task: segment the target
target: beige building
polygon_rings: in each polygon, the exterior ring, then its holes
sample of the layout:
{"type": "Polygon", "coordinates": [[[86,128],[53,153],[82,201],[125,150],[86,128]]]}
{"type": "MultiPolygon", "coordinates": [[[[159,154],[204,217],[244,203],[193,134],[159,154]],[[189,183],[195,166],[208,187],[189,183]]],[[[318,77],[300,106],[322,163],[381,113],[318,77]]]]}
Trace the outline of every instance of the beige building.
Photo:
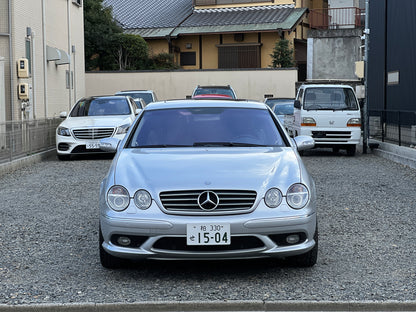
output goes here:
{"type": "Polygon", "coordinates": [[[59,116],[60,111],[67,111],[79,97],[84,96],[85,92],[83,6],[82,0],[0,0],[0,95],[0,121],[39,119],[59,116]]]}

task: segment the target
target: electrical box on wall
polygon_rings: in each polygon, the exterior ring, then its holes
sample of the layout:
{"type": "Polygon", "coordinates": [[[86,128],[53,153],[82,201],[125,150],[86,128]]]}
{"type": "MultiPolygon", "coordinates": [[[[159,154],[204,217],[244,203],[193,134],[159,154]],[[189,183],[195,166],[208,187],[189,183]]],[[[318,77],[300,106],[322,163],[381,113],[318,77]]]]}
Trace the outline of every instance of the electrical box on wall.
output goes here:
{"type": "Polygon", "coordinates": [[[19,83],[18,86],[18,98],[21,100],[29,100],[29,87],[28,83],[19,83]]]}
{"type": "Polygon", "coordinates": [[[18,78],[29,78],[29,66],[28,59],[26,58],[20,58],[17,62],[17,74],[18,78]]]}

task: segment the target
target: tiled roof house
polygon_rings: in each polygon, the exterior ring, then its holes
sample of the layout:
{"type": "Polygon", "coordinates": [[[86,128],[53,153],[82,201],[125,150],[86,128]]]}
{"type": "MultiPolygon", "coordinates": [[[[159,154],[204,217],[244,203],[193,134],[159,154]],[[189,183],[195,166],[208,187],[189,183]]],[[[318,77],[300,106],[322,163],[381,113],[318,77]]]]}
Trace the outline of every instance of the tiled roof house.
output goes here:
{"type": "Polygon", "coordinates": [[[184,69],[258,68],[265,68],[270,66],[272,62],[270,56],[277,41],[281,39],[288,39],[295,50],[295,57],[298,66],[306,65],[306,47],[307,15],[309,6],[323,7],[327,4],[327,0],[166,0],[105,0],[104,5],[112,7],[114,17],[123,28],[126,33],[138,34],[146,40],[153,54],[163,53],[174,53],[176,63],[184,69]]]}

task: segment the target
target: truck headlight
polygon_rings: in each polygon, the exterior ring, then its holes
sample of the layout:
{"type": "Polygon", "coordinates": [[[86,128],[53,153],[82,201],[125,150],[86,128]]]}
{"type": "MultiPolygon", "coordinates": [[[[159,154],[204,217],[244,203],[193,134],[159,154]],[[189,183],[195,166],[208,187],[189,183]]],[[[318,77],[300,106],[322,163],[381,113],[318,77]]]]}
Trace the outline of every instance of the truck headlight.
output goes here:
{"type": "Polygon", "coordinates": [[[349,119],[347,123],[347,127],[361,127],[361,118],[353,118],[349,119]]]}
{"type": "Polygon", "coordinates": [[[314,118],[310,117],[303,117],[302,121],[301,126],[316,126],[316,120],[315,122],[314,118]]]}

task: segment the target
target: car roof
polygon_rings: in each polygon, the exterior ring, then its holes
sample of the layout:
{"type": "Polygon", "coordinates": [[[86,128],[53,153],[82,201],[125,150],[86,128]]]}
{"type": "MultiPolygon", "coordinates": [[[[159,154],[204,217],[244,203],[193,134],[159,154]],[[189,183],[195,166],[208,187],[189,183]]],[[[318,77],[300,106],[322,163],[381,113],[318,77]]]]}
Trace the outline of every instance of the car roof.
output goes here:
{"type": "Polygon", "coordinates": [[[306,85],[302,85],[301,88],[346,88],[353,89],[352,87],[348,85],[336,84],[304,84],[306,85]]]}
{"type": "Polygon", "coordinates": [[[81,98],[80,100],[91,100],[99,98],[101,99],[110,98],[119,98],[121,97],[126,98],[130,96],[126,95],[100,95],[98,96],[90,96],[81,98]]]}
{"type": "Polygon", "coordinates": [[[232,87],[229,85],[204,85],[206,86],[202,85],[199,85],[195,88],[218,88],[229,89],[232,87]]]}
{"type": "Polygon", "coordinates": [[[240,108],[263,109],[268,110],[265,104],[261,102],[244,100],[200,100],[202,99],[196,100],[191,99],[189,100],[175,100],[156,102],[149,104],[145,107],[145,110],[169,109],[176,108],[192,108],[211,107],[234,108],[240,108]]]}
{"type": "Polygon", "coordinates": [[[124,91],[119,91],[116,93],[123,93],[138,92],[144,92],[151,93],[154,91],[152,90],[122,90],[124,91]]]}

